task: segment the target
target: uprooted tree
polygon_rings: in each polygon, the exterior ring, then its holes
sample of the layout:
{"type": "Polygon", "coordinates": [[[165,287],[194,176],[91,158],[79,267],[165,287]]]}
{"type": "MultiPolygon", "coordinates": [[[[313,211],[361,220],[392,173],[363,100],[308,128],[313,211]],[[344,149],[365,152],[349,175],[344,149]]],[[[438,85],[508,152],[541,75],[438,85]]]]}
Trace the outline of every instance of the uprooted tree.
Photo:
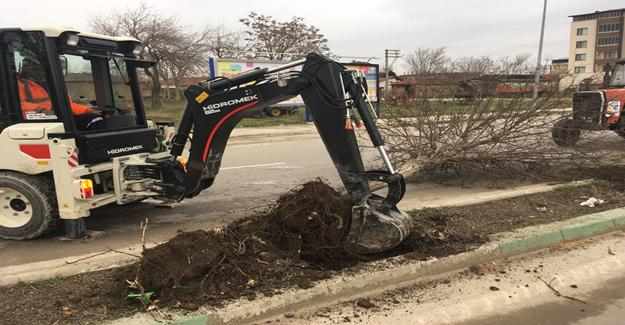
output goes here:
{"type": "MultiPolygon", "coordinates": [[[[407,99],[396,106],[389,105],[384,112],[384,119],[379,125],[387,141],[388,151],[395,163],[401,165],[404,172],[428,176],[454,173],[463,178],[471,175],[508,176],[512,174],[535,175],[543,169],[555,167],[562,168],[594,165],[600,159],[604,164],[608,157],[598,151],[594,145],[586,143],[575,147],[564,147],[556,145],[552,139],[551,132],[557,121],[570,115],[570,96],[557,92],[557,80],[536,100],[532,99],[531,92],[534,84],[530,81],[522,85],[509,79],[511,74],[532,71],[527,54],[499,59],[483,58],[446,63],[448,67],[463,66],[470,71],[479,72],[469,83],[474,91],[470,100],[457,100],[457,94],[463,91],[458,83],[441,81],[436,78],[449,77],[450,73],[417,76],[407,99]],[[526,88],[518,94],[509,94],[504,98],[499,98],[496,88],[501,86],[526,88]],[[479,74],[484,70],[490,75],[479,74]]],[[[432,63],[421,62],[419,66],[436,67],[443,60],[436,54],[432,63]]]]}
{"type": "Polygon", "coordinates": [[[381,128],[386,137],[391,157],[406,170],[417,173],[443,173],[456,172],[459,176],[484,173],[494,174],[500,176],[513,173],[532,171],[556,164],[570,166],[579,160],[589,158],[588,154],[579,150],[555,146],[551,138],[550,131],[555,122],[563,117],[559,98],[540,99],[536,104],[524,99],[501,99],[490,97],[471,102],[467,105],[458,106],[445,100],[428,98],[420,99],[411,105],[387,111],[381,128]]]}

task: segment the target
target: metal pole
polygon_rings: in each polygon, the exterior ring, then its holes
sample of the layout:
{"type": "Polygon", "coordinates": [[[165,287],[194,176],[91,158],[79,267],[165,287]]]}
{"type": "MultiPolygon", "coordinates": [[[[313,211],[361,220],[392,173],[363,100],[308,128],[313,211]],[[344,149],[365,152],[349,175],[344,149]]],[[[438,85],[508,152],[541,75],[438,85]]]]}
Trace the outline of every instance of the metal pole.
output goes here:
{"type": "Polygon", "coordinates": [[[389,75],[388,56],[388,49],[385,49],[385,100],[388,100],[389,88],[389,75]]]}
{"type": "Polygon", "coordinates": [[[538,53],[536,71],[534,86],[533,101],[536,101],[538,97],[538,87],[540,80],[540,75],[542,71],[542,54],[544,35],[545,24],[547,4],[547,0],[544,0],[543,12],[542,19],[540,37],[538,53]]]}
{"type": "Polygon", "coordinates": [[[295,61],[273,68],[268,70],[267,73],[273,73],[288,69],[297,66],[302,65],[305,63],[306,59],[303,59],[295,61]]]}

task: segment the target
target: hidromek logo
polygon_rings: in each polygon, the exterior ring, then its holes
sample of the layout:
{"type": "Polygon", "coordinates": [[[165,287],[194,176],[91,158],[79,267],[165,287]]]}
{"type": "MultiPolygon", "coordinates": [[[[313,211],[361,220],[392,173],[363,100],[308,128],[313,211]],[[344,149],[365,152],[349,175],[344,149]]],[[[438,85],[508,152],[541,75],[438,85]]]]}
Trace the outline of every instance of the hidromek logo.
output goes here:
{"type": "Polygon", "coordinates": [[[208,105],[203,107],[204,111],[206,115],[214,114],[219,112],[222,110],[220,108],[248,102],[255,100],[258,100],[258,95],[249,95],[251,96],[247,96],[237,99],[230,100],[213,104],[208,105]]]}
{"type": "Polygon", "coordinates": [[[119,148],[111,149],[107,151],[108,156],[109,155],[112,155],[120,153],[124,153],[133,151],[143,149],[143,145],[135,145],[135,146],[119,148]]]}

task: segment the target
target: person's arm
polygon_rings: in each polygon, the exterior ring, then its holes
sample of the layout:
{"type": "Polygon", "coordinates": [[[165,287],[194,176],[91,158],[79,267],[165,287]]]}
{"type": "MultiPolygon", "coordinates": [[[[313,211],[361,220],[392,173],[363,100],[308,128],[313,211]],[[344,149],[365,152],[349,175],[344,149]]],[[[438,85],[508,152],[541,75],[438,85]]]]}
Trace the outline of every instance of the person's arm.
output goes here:
{"type": "Polygon", "coordinates": [[[70,97],[69,99],[72,111],[74,115],[82,115],[89,114],[102,115],[102,111],[96,110],[89,107],[89,106],[73,102],[70,97]]]}

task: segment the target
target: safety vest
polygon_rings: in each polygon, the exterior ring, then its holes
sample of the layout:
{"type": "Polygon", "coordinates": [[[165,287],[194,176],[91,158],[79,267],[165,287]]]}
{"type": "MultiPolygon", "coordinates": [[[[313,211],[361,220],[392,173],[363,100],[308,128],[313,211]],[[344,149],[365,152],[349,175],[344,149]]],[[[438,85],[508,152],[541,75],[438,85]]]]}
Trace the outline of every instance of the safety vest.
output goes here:
{"type": "MultiPolygon", "coordinates": [[[[23,117],[26,118],[26,112],[29,112],[41,110],[52,110],[52,104],[47,91],[40,85],[32,80],[19,78],[18,81],[19,94],[23,117]]],[[[74,102],[69,98],[71,108],[74,115],[82,115],[88,113],[90,107],[80,104],[74,102]]]]}

